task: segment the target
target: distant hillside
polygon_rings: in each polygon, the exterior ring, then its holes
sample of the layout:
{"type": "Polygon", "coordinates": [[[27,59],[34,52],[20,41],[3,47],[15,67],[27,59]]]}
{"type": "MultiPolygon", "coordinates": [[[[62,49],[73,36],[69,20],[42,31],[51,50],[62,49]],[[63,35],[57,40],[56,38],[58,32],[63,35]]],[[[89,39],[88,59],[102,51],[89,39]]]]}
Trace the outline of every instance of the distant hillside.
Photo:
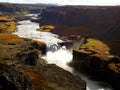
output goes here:
{"type": "Polygon", "coordinates": [[[44,8],[48,6],[44,4],[19,4],[5,3],[0,3],[0,15],[6,15],[7,14],[8,15],[13,14],[11,15],[15,14],[20,15],[21,14],[34,13],[39,13],[42,11],[40,10],[44,8]]]}

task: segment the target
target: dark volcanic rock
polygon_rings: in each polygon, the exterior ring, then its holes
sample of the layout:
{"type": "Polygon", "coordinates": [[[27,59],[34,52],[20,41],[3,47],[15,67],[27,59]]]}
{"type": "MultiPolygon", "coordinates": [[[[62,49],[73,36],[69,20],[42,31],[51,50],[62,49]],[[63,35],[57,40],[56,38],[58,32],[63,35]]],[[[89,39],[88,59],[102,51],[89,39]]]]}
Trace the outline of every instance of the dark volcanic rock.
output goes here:
{"type": "Polygon", "coordinates": [[[34,50],[33,51],[31,50],[23,52],[22,52],[17,55],[17,57],[19,57],[21,62],[25,64],[32,65],[36,65],[39,57],[38,56],[38,52],[34,50]]]}
{"type": "Polygon", "coordinates": [[[41,41],[34,40],[25,38],[23,38],[23,39],[31,44],[35,49],[39,50],[42,55],[46,54],[46,43],[45,43],[41,41]]]}
{"type": "Polygon", "coordinates": [[[82,45],[79,49],[73,51],[73,61],[69,64],[72,66],[76,69],[84,74],[90,75],[88,76],[93,79],[98,80],[104,81],[110,84],[115,90],[119,90],[120,88],[119,84],[120,82],[120,58],[117,56],[110,55],[110,53],[105,53],[103,52],[107,52],[105,51],[109,49],[107,49],[105,50],[105,44],[104,46],[102,42],[100,46],[100,41],[98,45],[96,44],[99,42],[96,43],[92,41],[89,43],[87,42],[82,45]],[[102,49],[103,53],[102,52],[99,51],[99,50],[99,46],[101,51],[102,49]],[[92,45],[93,42],[94,43],[93,46],[89,46],[92,45]],[[98,46],[98,47],[94,47],[94,45],[97,46],[98,46]],[[86,44],[87,43],[89,44],[86,44]]]}
{"type": "Polygon", "coordinates": [[[83,72],[87,71],[88,67],[89,69],[90,61],[86,59],[88,56],[88,54],[80,53],[74,50],[73,53],[73,60],[70,64],[69,62],[69,65],[72,66],[79,71],[85,73],[83,72]]]}
{"type": "Polygon", "coordinates": [[[88,54],[80,52],[74,51],[73,54],[73,61],[69,64],[79,71],[85,74],[90,75],[88,76],[92,78],[92,79],[104,81],[110,84],[115,90],[119,90],[120,88],[119,84],[120,82],[120,58],[113,57],[112,59],[106,61],[106,60],[101,59],[98,57],[94,56],[90,56],[90,54],[88,54]]]}
{"type": "Polygon", "coordinates": [[[37,49],[41,51],[41,54],[44,54],[42,55],[46,54],[46,44],[43,42],[32,40],[32,46],[37,49]]]}
{"type": "Polygon", "coordinates": [[[8,66],[0,63],[0,90],[33,90],[32,85],[31,87],[32,84],[30,79],[29,76],[24,75],[23,73],[11,68],[11,67],[8,66]]]}
{"type": "Polygon", "coordinates": [[[51,64],[47,65],[46,65],[40,68],[41,69],[36,69],[36,71],[33,69],[29,70],[28,69],[26,73],[29,75],[32,80],[33,84],[33,86],[35,89],[36,90],[40,90],[44,89],[47,90],[86,90],[86,86],[85,82],[78,77],[77,76],[73,76],[72,74],[67,71],[66,71],[59,67],[55,65],[51,64]],[[42,83],[39,83],[40,82],[42,83]]]}
{"type": "Polygon", "coordinates": [[[70,72],[66,71],[59,67],[53,64],[45,64],[47,65],[37,67],[24,65],[22,64],[16,64],[12,66],[8,66],[3,64],[0,64],[0,90],[7,90],[5,89],[14,90],[86,90],[86,83],[77,76],[72,75],[70,72]]]}

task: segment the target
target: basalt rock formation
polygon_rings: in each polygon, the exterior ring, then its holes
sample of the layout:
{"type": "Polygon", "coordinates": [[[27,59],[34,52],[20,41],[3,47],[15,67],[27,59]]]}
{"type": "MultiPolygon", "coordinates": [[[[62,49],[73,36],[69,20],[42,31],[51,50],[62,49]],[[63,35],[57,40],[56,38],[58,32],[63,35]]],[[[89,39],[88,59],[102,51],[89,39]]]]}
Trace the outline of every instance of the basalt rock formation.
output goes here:
{"type": "Polygon", "coordinates": [[[120,57],[112,55],[109,52],[110,50],[108,46],[104,43],[98,40],[91,39],[87,39],[86,43],[85,41],[84,44],[80,47],[78,48],[80,49],[75,49],[73,52],[73,61],[69,64],[72,66],[76,69],[83,73],[88,75],[92,78],[96,80],[101,80],[106,82],[110,84],[115,90],[119,90],[120,88],[119,84],[120,82],[120,73],[119,69],[120,69],[119,65],[120,61],[120,57]]]}

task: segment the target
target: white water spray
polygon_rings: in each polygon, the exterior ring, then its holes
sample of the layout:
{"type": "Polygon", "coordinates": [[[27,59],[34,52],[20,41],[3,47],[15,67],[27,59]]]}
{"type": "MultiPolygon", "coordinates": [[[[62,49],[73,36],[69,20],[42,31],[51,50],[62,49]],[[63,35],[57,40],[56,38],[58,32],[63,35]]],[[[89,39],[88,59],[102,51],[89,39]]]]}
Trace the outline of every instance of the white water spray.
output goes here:
{"type": "Polygon", "coordinates": [[[59,66],[65,69],[66,70],[70,71],[71,73],[73,69],[73,68],[70,67],[66,64],[70,62],[71,62],[72,58],[72,52],[69,51],[69,49],[68,51],[65,46],[62,47],[56,51],[52,52],[53,51],[48,51],[46,55],[47,56],[42,57],[48,61],[48,63],[52,64],[50,63],[54,63],[59,66]]]}
{"type": "Polygon", "coordinates": [[[26,20],[18,22],[19,26],[18,24],[17,29],[13,34],[15,34],[21,37],[32,39],[45,42],[47,45],[47,49],[48,51],[45,57],[44,55],[43,58],[45,58],[48,62],[49,63],[53,63],[74,74],[76,74],[83,78],[87,83],[87,90],[112,90],[109,86],[101,82],[98,82],[90,80],[86,77],[82,75],[77,72],[74,72],[74,69],[68,66],[67,63],[68,61],[69,63],[72,59],[72,53],[69,49],[68,51],[65,46],[61,47],[60,46],[58,43],[60,43],[64,41],[60,40],[58,35],[50,33],[51,32],[41,32],[36,30],[38,27],[39,29],[39,24],[37,23],[32,22],[29,20],[26,20]],[[104,85],[99,85],[101,83],[104,85]]]}

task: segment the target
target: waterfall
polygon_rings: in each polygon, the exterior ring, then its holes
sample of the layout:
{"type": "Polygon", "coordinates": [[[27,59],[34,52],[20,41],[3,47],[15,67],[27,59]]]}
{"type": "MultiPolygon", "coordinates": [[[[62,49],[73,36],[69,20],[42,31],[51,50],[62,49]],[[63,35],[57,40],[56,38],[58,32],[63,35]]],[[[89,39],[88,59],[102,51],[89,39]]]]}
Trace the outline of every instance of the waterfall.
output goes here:
{"type": "Polygon", "coordinates": [[[58,44],[47,45],[47,53],[49,51],[54,52],[58,51],[61,47],[61,45],[57,43],[58,44]]]}
{"type": "MultiPolygon", "coordinates": [[[[31,22],[30,20],[24,20],[19,22],[18,23],[17,30],[12,34],[15,34],[21,37],[32,39],[45,42],[47,46],[47,54],[41,58],[43,58],[46,59],[48,62],[49,63],[55,64],[66,70],[67,70],[75,75],[77,75],[83,78],[87,83],[87,90],[112,90],[111,87],[102,82],[99,82],[90,80],[86,77],[80,74],[76,71],[76,72],[74,72],[75,70],[71,67],[70,67],[66,64],[72,60],[72,51],[68,50],[65,46],[62,46],[58,43],[62,43],[63,41],[59,39],[59,36],[55,34],[48,32],[42,32],[35,30],[40,27],[38,23],[31,22]]],[[[81,45],[81,43],[76,43],[76,45],[79,44],[81,45]]],[[[80,40],[83,41],[84,41],[84,39],[80,40]]]]}

